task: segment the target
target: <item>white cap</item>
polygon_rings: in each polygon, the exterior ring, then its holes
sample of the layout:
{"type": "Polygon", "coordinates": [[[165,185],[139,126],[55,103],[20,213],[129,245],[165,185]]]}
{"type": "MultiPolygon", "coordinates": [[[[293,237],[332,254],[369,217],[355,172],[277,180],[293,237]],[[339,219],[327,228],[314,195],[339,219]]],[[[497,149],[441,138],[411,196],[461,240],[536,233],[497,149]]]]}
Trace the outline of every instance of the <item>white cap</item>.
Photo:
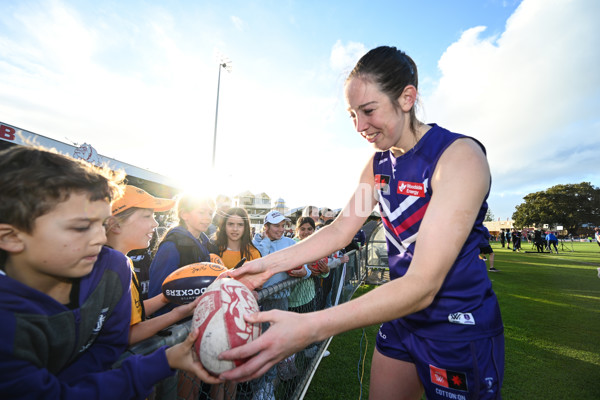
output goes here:
{"type": "Polygon", "coordinates": [[[290,219],[285,217],[284,215],[277,211],[269,211],[264,218],[264,223],[277,224],[284,220],[290,221],[290,219]]]}

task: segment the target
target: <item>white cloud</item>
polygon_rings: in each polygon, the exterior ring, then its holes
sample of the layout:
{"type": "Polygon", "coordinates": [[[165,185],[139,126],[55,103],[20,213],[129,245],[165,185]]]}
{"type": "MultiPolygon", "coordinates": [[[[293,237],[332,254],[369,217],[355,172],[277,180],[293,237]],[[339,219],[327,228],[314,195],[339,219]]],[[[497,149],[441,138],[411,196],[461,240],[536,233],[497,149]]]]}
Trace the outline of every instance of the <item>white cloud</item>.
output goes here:
{"type": "Polygon", "coordinates": [[[342,44],[342,41],[338,40],[334,45],[331,52],[330,61],[331,68],[335,71],[340,72],[346,75],[350,72],[356,63],[367,51],[366,47],[361,43],[349,41],[346,45],[342,44]]]}
{"type": "Polygon", "coordinates": [[[474,136],[483,142],[487,148],[494,181],[490,203],[494,212],[494,197],[500,197],[504,193],[519,193],[511,197],[512,205],[506,208],[498,202],[497,216],[510,217],[519,198],[531,191],[544,189],[558,183],[575,183],[590,177],[581,166],[596,164],[600,142],[597,111],[600,107],[600,75],[596,72],[600,59],[600,25],[596,22],[600,11],[600,3],[592,0],[582,1],[564,1],[524,0],[508,21],[505,32],[498,37],[484,37],[485,27],[476,27],[466,30],[458,41],[450,46],[438,62],[442,77],[430,97],[424,100],[428,115],[434,115],[437,121],[452,130],[474,136]]]}
{"type": "MultiPolygon", "coordinates": [[[[332,45],[329,54],[309,53],[298,67],[276,68],[280,61],[256,50],[235,47],[247,21],[228,14],[199,21],[193,15],[187,23],[167,9],[145,5],[130,15],[116,8],[74,7],[69,2],[51,1],[16,3],[0,16],[0,115],[10,124],[61,140],[92,143],[101,154],[201,185],[206,183],[211,159],[218,68],[211,50],[220,46],[236,62],[234,72],[222,75],[217,148],[218,180],[233,194],[247,189],[285,198],[292,207],[319,200],[331,207],[341,207],[356,183],[359,173],[372,149],[354,132],[343,108],[342,89],[344,78],[366,50],[365,45],[343,37],[332,45]]],[[[453,130],[478,137],[488,148],[494,182],[490,203],[495,216],[508,217],[522,195],[556,184],[585,180],[598,184],[598,174],[593,172],[599,149],[600,75],[595,70],[600,60],[600,28],[594,19],[599,13],[600,3],[592,0],[564,1],[524,0],[499,36],[488,37],[484,27],[469,28],[438,60],[442,78],[423,101],[427,118],[453,130]]]]}
{"type": "Polygon", "coordinates": [[[245,24],[243,20],[239,17],[235,16],[231,16],[231,20],[235,27],[238,31],[243,32],[244,30],[245,24]]]}

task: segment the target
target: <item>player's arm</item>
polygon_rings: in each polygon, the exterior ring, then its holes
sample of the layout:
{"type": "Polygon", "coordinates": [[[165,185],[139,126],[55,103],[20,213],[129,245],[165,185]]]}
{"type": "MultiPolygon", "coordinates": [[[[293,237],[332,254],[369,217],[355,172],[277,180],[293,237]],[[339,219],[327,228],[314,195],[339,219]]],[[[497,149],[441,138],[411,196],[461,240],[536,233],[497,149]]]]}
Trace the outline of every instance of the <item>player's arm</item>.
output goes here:
{"type": "Polygon", "coordinates": [[[351,240],[371,213],[377,202],[375,197],[373,167],[373,157],[371,157],[362,172],[360,182],[355,192],[344,209],[333,222],[295,245],[249,262],[239,269],[225,273],[243,282],[251,289],[259,287],[276,273],[286,271],[329,255],[343,247],[351,240]]]}
{"type": "Polygon", "coordinates": [[[222,357],[237,359],[254,356],[242,366],[221,375],[223,379],[246,380],[259,376],[267,371],[276,362],[311,343],[319,341],[348,330],[385,322],[422,310],[431,304],[471,230],[481,205],[489,189],[490,177],[488,164],[482,151],[477,144],[470,140],[458,140],[447,149],[440,159],[432,178],[433,195],[419,230],[419,235],[413,260],[407,274],[403,277],[390,282],[354,300],[336,307],[309,314],[294,314],[277,311],[255,314],[246,319],[251,322],[270,321],[272,325],[267,332],[250,344],[223,353],[222,357]],[[441,243],[439,239],[439,228],[452,225],[454,235],[441,243]]]}

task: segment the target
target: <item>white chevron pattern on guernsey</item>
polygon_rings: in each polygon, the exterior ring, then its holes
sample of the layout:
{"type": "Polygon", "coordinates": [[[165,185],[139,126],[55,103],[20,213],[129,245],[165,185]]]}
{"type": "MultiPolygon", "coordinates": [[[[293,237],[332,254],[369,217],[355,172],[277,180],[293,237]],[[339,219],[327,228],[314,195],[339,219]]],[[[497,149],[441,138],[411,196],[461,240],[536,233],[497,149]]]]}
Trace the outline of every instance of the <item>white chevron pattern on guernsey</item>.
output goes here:
{"type": "MultiPolygon", "coordinates": [[[[392,212],[389,208],[389,204],[385,202],[384,198],[380,199],[380,203],[382,207],[385,214],[391,222],[395,220],[405,211],[419,199],[419,197],[412,196],[408,196],[405,200],[401,202],[398,208],[392,212]]],[[[423,181],[424,188],[424,192],[428,191],[427,190],[428,184],[428,178],[423,181]]]]}

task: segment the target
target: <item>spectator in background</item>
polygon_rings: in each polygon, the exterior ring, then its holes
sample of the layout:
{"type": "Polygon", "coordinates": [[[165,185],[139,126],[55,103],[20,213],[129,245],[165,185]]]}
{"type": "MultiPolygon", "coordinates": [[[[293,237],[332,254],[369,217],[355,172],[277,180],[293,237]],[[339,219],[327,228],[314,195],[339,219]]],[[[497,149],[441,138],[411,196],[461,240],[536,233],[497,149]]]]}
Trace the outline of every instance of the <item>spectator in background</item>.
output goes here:
{"type": "MultiPolygon", "coordinates": [[[[258,249],[262,256],[264,256],[286,248],[292,246],[296,243],[293,239],[283,236],[286,222],[291,221],[279,212],[274,210],[267,213],[264,219],[263,233],[256,234],[253,240],[253,245],[258,249]]],[[[288,297],[291,290],[285,289],[264,300],[261,304],[261,308],[265,311],[272,309],[288,310],[288,297]]],[[[285,271],[274,275],[266,281],[262,287],[266,288],[281,282],[287,279],[288,275],[285,271]]],[[[306,267],[308,274],[310,273],[306,267]]]]}
{"type": "Polygon", "coordinates": [[[501,244],[502,248],[505,248],[505,232],[502,228],[499,234],[501,244]]]}
{"type": "Polygon", "coordinates": [[[490,238],[490,234],[488,229],[484,225],[484,236],[481,243],[479,247],[480,251],[480,257],[485,261],[489,261],[489,272],[498,272],[499,270],[494,267],[494,253],[492,248],[489,242],[490,238]]]}
{"type": "Polygon", "coordinates": [[[319,211],[318,207],[309,205],[304,208],[302,214],[303,217],[310,217],[314,220],[316,225],[319,221],[319,211]]]}
{"type": "Polygon", "coordinates": [[[596,227],[595,230],[595,234],[594,232],[595,238],[595,239],[598,245],[600,246],[600,228],[596,227]]]}
{"type": "Polygon", "coordinates": [[[347,253],[353,250],[360,250],[360,249],[366,242],[366,235],[363,229],[359,229],[359,230],[355,235],[350,243],[345,247],[344,252],[347,253]]]}
{"type": "Polygon", "coordinates": [[[558,247],[557,249],[558,240],[557,238],[552,231],[549,231],[546,236],[547,246],[549,251],[552,252],[552,246],[553,246],[556,252],[557,255],[558,253],[558,247]]]}
{"type": "MultiPolygon", "coordinates": [[[[316,310],[315,289],[314,283],[310,280],[306,280],[294,286],[289,297],[289,310],[295,312],[310,312],[316,310]]],[[[295,241],[299,242],[313,234],[316,226],[314,220],[309,217],[300,217],[297,222],[296,229],[296,234],[295,241]]],[[[328,259],[324,258],[311,263],[305,266],[310,270],[313,277],[325,278],[329,275],[328,259]]],[[[290,273],[291,277],[295,275],[290,273]]],[[[296,269],[301,269],[301,266],[296,269]]]]}
{"type": "Polygon", "coordinates": [[[521,248],[521,232],[519,231],[515,228],[513,228],[512,232],[513,252],[515,251],[520,252],[521,248]]]}
{"type": "Polygon", "coordinates": [[[354,243],[355,241],[361,248],[366,242],[366,235],[363,229],[360,229],[355,235],[353,239],[354,243]]]}
{"type": "MultiPolygon", "coordinates": [[[[296,243],[293,239],[283,236],[286,223],[291,221],[278,211],[272,210],[265,215],[264,220],[263,233],[255,235],[253,242],[254,246],[259,250],[262,256],[268,255],[292,246],[296,243]]],[[[277,375],[277,368],[273,367],[266,372],[256,383],[254,393],[253,400],[274,399],[275,385],[275,379],[277,375]]],[[[290,293],[290,289],[288,288],[273,294],[262,300],[261,305],[261,311],[267,311],[276,309],[287,311],[289,305],[288,300],[290,293]]],[[[263,289],[284,281],[290,276],[299,277],[306,277],[311,275],[310,271],[305,265],[304,267],[287,272],[282,272],[272,275],[262,286],[263,289]]],[[[264,333],[269,327],[269,323],[263,323],[262,328],[264,333]]],[[[287,365],[290,360],[282,360],[283,365],[287,365]]]]}
{"type": "MultiPolygon", "coordinates": [[[[153,297],[162,293],[162,284],[167,276],[179,268],[194,263],[211,261],[210,253],[217,253],[218,249],[210,241],[205,233],[211,223],[215,207],[214,201],[209,197],[200,197],[189,194],[184,194],[179,197],[175,208],[178,224],[167,231],[164,237],[160,242],[150,268],[149,296],[153,297]]],[[[194,379],[188,379],[183,375],[179,375],[176,381],[163,382],[164,388],[159,389],[168,393],[176,385],[179,396],[189,400],[195,399],[200,389],[209,390],[206,385],[202,385],[194,379]]],[[[175,304],[168,304],[155,313],[155,317],[176,308],[175,304]]]]}
{"type": "MultiPolygon", "coordinates": [[[[112,204],[112,215],[107,221],[106,225],[107,245],[125,255],[134,249],[147,248],[158,224],[154,217],[154,210],[160,212],[170,210],[175,204],[175,200],[156,198],[141,189],[131,185],[127,185],[123,196],[112,204]]],[[[146,315],[151,315],[167,304],[167,300],[162,293],[152,298],[144,300],[141,293],[142,289],[137,275],[133,269],[132,259],[126,258],[132,271],[131,289],[132,307],[129,340],[130,345],[137,343],[152,336],[184,318],[191,316],[198,301],[179,307],[155,318],[147,319],[146,315]]]]}
{"type": "Polygon", "coordinates": [[[167,230],[167,228],[159,225],[154,232],[147,248],[143,249],[133,250],[128,253],[128,257],[132,260],[135,272],[139,280],[141,291],[142,300],[148,299],[149,285],[149,271],[153,256],[153,249],[155,249],[160,238],[162,238],[167,230]]]}
{"type": "Polygon", "coordinates": [[[323,224],[327,223],[326,222],[334,219],[334,212],[330,208],[324,207],[320,209],[320,215],[319,222],[323,224]]]}
{"type": "Polygon", "coordinates": [[[511,229],[506,229],[505,234],[506,241],[507,247],[507,249],[511,250],[510,244],[512,241],[511,229]]]}
{"type": "MultiPolygon", "coordinates": [[[[296,268],[288,272],[289,276],[302,277],[303,272],[305,274],[302,281],[293,286],[289,298],[289,311],[293,312],[302,313],[312,312],[316,310],[316,299],[315,282],[311,279],[306,279],[311,276],[316,277],[325,277],[329,275],[329,268],[327,265],[327,258],[325,258],[296,268]],[[303,271],[306,266],[311,272],[310,276],[303,271]],[[296,271],[300,272],[297,275],[296,271]]],[[[299,374],[295,365],[295,359],[296,353],[277,364],[278,374],[281,380],[286,381],[299,374]]],[[[315,221],[310,217],[300,217],[297,222],[296,229],[295,241],[298,242],[306,238],[315,232],[315,221]]],[[[315,356],[318,348],[313,344],[303,351],[305,356],[311,358],[315,356]]]]}
{"type": "Polygon", "coordinates": [[[542,232],[539,228],[534,231],[534,243],[536,247],[538,253],[542,253],[544,252],[545,242],[544,238],[542,236],[542,232]]]}
{"type": "Polygon", "coordinates": [[[231,207],[229,202],[225,202],[222,198],[220,202],[217,203],[217,207],[215,212],[211,223],[208,227],[205,233],[211,240],[214,239],[214,235],[216,234],[218,228],[221,224],[222,220],[225,215],[227,210],[231,207]]]}
{"type": "MultiPolygon", "coordinates": [[[[320,280],[322,285],[323,295],[321,299],[321,303],[318,305],[318,309],[322,309],[327,308],[332,306],[332,291],[334,274],[330,274],[329,276],[320,280]]],[[[328,264],[329,270],[334,270],[345,263],[349,262],[349,257],[340,250],[338,250],[330,255],[328,258],[328,264]]],[[[323,225],[325,226],[330,225],[334,220],[329,220],[323,225]]]]}
{"type": "Polygon", "coordinates": [[[250,234],[249,216],[244,208],[235,208],[230,208],[224,212],[224,216],[221,219],[221,223],[217,230],[215,244],[218,249],[218,253],[226,267],[231,269],[238,265],[243,257],[247,261],[262,257],[257,248],[252,243],[252,238],[250,234]]]}
{"type": "MultiPolygon", "coordinates": [[[[214,208],[214,202],[208,197],[200,197],[184,194],[177,199],[176,212],[179,223],[168,231],[160,242],[150,268],[150,275],[149,296],[154,297],[162,292],[162,284],[167,276],[180,267],[199,262],[210,262],[210,253],[217,253],[218,249],[210,241],[205,233],[212,220],[214,208]]],[[[158,312],[162,313],[172,309],[175,305],[169,304],[158,312]]]]}

